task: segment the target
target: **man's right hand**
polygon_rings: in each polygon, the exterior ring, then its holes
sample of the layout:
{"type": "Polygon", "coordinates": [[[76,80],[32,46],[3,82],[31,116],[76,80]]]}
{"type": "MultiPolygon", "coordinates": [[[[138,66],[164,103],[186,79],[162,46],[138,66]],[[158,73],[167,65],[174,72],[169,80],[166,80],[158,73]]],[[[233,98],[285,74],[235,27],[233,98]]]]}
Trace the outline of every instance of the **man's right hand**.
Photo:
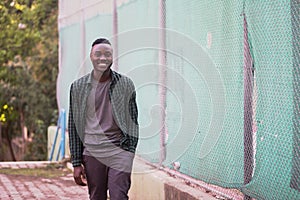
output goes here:
{"type": "Polygon", "coordinates": [[[86,179],[86,175],[83,167],[81,166],[76,166],[78,167],[74,167],[73,176],[76,183],[77,184],[81,186],[86,186],[87,184],[82,180],[85,179],[86,179]]]}

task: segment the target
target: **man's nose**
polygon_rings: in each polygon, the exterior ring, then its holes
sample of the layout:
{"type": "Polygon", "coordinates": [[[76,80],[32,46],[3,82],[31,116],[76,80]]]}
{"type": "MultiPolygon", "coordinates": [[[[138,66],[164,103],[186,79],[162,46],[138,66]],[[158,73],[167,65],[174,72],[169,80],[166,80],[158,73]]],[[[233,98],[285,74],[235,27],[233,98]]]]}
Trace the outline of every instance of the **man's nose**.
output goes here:
{"type": "Polygon", "coordinates": [[[106,60],[106,56],[104,55],[100,55],[99,59],[100,57],[100,60],[106,60]]]}

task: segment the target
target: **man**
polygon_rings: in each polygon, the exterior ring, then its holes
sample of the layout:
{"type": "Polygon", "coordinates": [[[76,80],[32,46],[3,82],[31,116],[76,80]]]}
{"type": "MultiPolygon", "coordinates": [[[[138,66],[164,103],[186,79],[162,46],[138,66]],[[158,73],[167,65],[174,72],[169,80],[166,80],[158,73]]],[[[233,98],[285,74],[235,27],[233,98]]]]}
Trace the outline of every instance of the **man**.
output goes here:
{"type": "Polygon", "coordinates": [[[92,72],[80,78],[72,83],[70,90],[69,120],[68,122],[71,159],[74,170],[73,174],[76,184],[84,186],[85,184],[82,179],[86,177],[90,198],[93,200],[107,200],[107,189],[109,189],[110,200],[119,200],[128,199],[128,193],[132,179],[130,179],[133,159],[139,136],[138,117],[135,88],[131,79],[110,69],[113,62],[113,51],[110,42],[104,38],[99,38],[93,42],[90,54],[90,58],[93,65],[92,72]]]}

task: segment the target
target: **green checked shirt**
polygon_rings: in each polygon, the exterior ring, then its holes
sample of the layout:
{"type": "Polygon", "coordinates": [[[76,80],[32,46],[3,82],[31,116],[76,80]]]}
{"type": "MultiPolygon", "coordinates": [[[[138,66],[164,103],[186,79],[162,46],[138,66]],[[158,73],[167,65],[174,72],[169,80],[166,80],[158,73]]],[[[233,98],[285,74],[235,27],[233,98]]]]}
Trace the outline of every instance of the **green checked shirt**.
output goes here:
{"type": "MultiPolygon", "coordinates": [[[[113,115],[115,121],[119,128],[121,129],[122,135],[120,142],[120,147],[124,150],[134,153],[137,146],[139,134],[138,117],[138,112],[136,102],[136,96],[134,84],[131,79],[114,71],[111,71],[111,80],[109,88],[109,98],[111,102],[113,115]]],[[[69,141],[71,157],[73,167],[80,166],[82,163],[82,155],[84,147],[83,144],[85,133],[85,131],[87,99],[90,93],[92,86],[92,72],[71,83],[70,94],[69,119],[68,121],[69,141]]]]}

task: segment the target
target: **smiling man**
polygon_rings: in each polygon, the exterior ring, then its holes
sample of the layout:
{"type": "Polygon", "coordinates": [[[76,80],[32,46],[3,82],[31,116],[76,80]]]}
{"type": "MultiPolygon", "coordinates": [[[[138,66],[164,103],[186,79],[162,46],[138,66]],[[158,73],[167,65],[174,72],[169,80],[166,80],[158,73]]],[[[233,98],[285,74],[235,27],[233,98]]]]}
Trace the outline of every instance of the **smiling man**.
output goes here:
{"type": "Polygon", "coordinates": [[[86,176],[90,199],[107,200],[107,189],[109,189],[110,200],[119,200],[128,199],[128,192],[130,188],[132,164],[139,134],[138,117],[135,88],[131,79],[110,69],[113,63],[113,50],[109,41],[104,38],[99,38],[93,42],[90,54],[90,58],[93,65],[92,72],[80,78],[72,83],[70,93],[69,119],[68,123],[70,143],[70,149],[72,164],[74,168],[74,179],[77,185],[85,185],[83,180],[86,176]]]}

